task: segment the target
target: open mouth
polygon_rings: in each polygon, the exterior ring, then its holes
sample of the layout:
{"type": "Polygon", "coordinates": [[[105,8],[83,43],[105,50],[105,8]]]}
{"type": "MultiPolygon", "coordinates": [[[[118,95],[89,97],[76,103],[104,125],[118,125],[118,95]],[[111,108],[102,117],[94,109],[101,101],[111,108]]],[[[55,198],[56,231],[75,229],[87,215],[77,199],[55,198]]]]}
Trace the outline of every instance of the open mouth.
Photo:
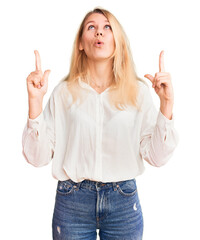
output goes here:
{"type": "Polygon", "coordinates": [[[100,41],[96,41],[95,44],[96,46],[100,46],[104,44],[104,43],[100,41]]]}

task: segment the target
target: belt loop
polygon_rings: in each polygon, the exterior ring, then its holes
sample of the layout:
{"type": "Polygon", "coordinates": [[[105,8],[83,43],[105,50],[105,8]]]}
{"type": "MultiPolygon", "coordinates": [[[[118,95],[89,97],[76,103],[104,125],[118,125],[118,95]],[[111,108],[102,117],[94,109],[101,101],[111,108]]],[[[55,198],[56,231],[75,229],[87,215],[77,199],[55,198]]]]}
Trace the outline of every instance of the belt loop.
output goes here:
{"type": "Polygon", "coordinates": [[[77,185],[78,190],[79,189],[82,182],[78,182],[77,185]]]}
{"type": "Polygon", "coordinates": [[[115,182],[113,182],[113,188],[115,192],[117,189],[117,183],[115,182]]]}
{"type": "Polygon", "coordinates": [[[96,190],[98,191],[99,190],[98,186],[98,182],[95,182],[96,190]]]}

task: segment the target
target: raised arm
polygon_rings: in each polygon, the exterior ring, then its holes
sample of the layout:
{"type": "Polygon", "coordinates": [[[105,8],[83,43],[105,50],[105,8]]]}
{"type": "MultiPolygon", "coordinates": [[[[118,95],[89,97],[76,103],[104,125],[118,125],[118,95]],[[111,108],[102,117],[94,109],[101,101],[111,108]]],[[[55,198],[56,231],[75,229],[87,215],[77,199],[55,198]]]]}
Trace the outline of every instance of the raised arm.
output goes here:
{"type": "Polygon", "coordinates": [[[37,167],[43,166],[49,163],[53,156],[55,144],[54,119],[55,115],[55,108],[54,95],[52,94],[43,112],[42,106],[43,98],[47,91],[48,77],[50,70],[46,70],[44,74],[42,73],[41,66],[41,62],[40,57],[38,51],[35,51],[36,65],[36,70],[30,74],[27,78],[27,84],[29,103],[29,114],[27,118],[27,122],[24,129],[22,137],[22,152],[26,160],[31,164],[37,167]]]}
{"type": "Polygon", "coordinates": [[[140,142],[140,152],[143,158],[149,163],[154,166],[162,166],[168,161],[177,145],[179,140],[178,134],[174,126],[173,106],[174,100],[174,95],[171,81],[171,77],[169,73],[165,72],[163,51],[161,51],[159,58],[159,72],[156,73],[154,77],[149,74],[143,75],[147,78],[152,82],[152,86],[160,99],[160,111],[158,112],[155,107],[150,93],[149,88],[146,92],[145,97],[144,112],[141,131],[140,142]]]}

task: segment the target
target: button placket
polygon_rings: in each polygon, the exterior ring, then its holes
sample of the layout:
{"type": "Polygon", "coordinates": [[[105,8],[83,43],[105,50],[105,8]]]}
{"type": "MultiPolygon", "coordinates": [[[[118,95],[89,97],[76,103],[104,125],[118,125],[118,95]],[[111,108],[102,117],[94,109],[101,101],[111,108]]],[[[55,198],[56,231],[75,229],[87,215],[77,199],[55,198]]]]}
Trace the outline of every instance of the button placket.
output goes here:
{"type": "Polygon", "coordinates": [[[102,95],[101,93],[99,100],[99,109],[100,123],[99,122],[100,128],[99,136],[100,138],[100,143],[99,148],[100,146],[100,151],[101,167],[101,171],[102,169],[102,142],[103,126],[104,111],[103,108],[102,95]]]}
{"type": "Polygon", "coordinates": [[[95,176],[98,177],[100,180],[102,177],[102,159],[101,154],[102,136],[102,109],[101,98],[101,94],[96,94],[96,159],[95,176]]]}

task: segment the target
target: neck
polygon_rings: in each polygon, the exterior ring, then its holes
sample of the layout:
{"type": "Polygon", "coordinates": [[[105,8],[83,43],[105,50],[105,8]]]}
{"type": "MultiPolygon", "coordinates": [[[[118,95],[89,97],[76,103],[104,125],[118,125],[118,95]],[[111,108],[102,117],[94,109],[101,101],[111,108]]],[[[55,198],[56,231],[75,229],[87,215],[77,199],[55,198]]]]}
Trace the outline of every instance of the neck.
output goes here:
{"type": "Polygon", "coordinates": [[[89,73],[91,77],[92,82],[99,86],[105,87],[109,85],[112,81],[113,74],[112,71],[112,62],[111,60],[97,61],[99,62],[95,61],[96,62],[88,60],[89,72],[89,73]]]}

